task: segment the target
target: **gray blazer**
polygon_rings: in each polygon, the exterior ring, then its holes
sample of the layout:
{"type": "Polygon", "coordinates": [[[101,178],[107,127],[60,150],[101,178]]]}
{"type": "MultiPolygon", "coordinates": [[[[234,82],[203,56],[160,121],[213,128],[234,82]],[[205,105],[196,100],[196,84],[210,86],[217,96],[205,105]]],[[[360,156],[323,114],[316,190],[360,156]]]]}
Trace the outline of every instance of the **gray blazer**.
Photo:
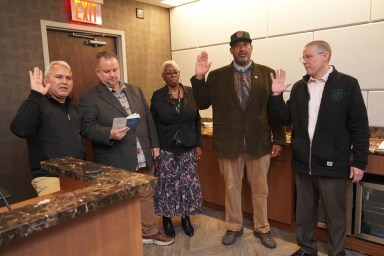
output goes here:
{"type": "Polygon", "coordinates": [[[126,83],[126,94],[132,113],[140,113],[141,119],[139,126],[134,129],[130,129],[121,141],[110,140],[110,133],[114,117],[124,117],[128,115],[116,97],[111,93],[107,87],[100,83],[81,96],[79,106],[83,113],[81,134],[92,142],[95,160],[98,163],[124,169],[131,171],[135,171],[137,164],[136,136],[137,137],[144,152],[148,169],[153,167],[151,148],[159,147],[159,143],[155,125],[148,107],[147,102],[140,88],[126,83]]]}

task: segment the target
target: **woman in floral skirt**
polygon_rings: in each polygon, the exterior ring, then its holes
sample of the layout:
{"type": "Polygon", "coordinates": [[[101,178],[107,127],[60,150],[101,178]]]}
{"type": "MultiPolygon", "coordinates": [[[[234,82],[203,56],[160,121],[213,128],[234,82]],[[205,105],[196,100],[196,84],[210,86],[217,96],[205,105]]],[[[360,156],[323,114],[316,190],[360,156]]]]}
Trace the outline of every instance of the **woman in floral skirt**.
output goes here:
{"type": "Polygon", "coordinates": [[[177,216],[181,216],[181,222],[185,234],[192,237],[194,234],[194,229],[190,221],[189,215],[202,214],[202,200],[201,189],[197,169],[197,161],[200,157],[202,153],[201,149],[202,141],[201,135],[200,116],[194,102],[191,88],[183,86],[180,82],[180,71],[176,62],[172,61],[165,61],[162,65],[162,76],[166,85],[153,93],[150,109],[156,126],[160,144],[160,154],[156,167],[155,174],[158,179],[158,185],[155,192],[155,211],[157,215],[163,216],[163,222],[164,232],[170,236],[175,237],[175,232],[172,223],[172,217],[177,216]]]}

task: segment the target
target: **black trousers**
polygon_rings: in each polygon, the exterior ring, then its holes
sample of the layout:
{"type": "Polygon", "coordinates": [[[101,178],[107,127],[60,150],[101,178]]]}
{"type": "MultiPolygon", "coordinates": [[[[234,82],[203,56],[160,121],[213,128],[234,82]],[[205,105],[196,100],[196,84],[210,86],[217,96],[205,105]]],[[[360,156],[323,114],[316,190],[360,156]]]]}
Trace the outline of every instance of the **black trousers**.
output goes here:
{"type": "Polygon", "coordinates": [[[346,208],[347,196],[346,194],[348,182],[345,178],[340,178],[317,176],[296,172],[295,179],[297,193],[296,210],[296,236],[298,245],[301,246],[301,250],[308,253],[316,255],[317,251],[316,238],[316,233],[318,217],[318,212],[319,198],[321,201],[324,211],[328,237],[327,244],[328,255],[334,256],[345,255],[346,227],[346,208]]]}

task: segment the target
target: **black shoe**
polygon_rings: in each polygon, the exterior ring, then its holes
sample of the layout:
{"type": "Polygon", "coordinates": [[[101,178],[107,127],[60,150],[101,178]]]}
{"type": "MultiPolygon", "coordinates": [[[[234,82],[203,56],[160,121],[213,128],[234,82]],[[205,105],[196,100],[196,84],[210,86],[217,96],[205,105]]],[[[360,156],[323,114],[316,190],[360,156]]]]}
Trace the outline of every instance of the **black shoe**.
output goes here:
{"type": "Polygon", "coordinates": [[[167,217],[163,216],[163,223],[164,233],[169,236],[174,238],[175,236],[175,232],[173,227],[171,218],[169,217],[167,217]]]}
{"type": "Polygon", "coordinates": [[[317,253],[309,253],[303,252],[303,251],[299,249],[299,250],[292,254],[290,255],[293,256],[317,256],[317,253]]]}
{"type": "Polygon", "coordinates": [[[185,216],[185,218],[182,217],[181,219],[181,223],[185,234],[191,237],[194,235],[194,229],[190,221],[190,220],[189,216],[185,216]]]}

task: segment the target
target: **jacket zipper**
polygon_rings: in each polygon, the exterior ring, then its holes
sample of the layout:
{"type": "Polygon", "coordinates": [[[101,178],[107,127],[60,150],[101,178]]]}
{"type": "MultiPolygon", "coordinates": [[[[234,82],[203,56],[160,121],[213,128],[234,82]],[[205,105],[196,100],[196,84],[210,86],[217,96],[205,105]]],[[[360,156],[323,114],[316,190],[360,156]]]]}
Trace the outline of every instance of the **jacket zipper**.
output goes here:
{"type": "MultiPolygon", "coordinates": [[[[310,141],[309,159],[309,175],[313,174],[312,173],[311,164],[312,166],[311,162],[312,156],[311,158],[312,154],[312,141],[310,141]]],[[[305,84],[307,85],[306,88],[308,90],[306,90],[310,98],[309,90],[308,85],[308,84],[304,79],[304,78],[302,79],[305,84]]]]}
{"type": "Polygon", "coordinates": [[[309,174],[310,176],[312,172],[311,167],[311,162],[312,148],[312,142],[310,142],[309,158],[309,174]]]}

